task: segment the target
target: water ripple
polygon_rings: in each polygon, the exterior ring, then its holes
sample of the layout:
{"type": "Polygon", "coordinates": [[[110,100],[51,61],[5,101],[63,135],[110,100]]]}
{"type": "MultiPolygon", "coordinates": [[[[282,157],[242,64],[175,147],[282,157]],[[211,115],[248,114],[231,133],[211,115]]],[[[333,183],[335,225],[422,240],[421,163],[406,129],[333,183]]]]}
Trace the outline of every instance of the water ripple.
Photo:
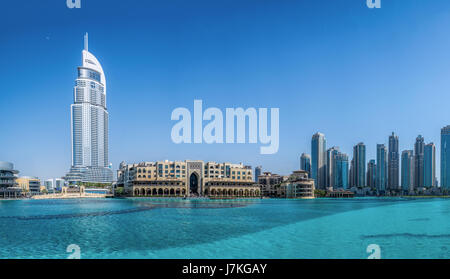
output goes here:
{"type": "Polygon", "coordinates": [[[97,212],[77,213],[67,214],[45,215],[19,216],[0,216],[0,219],[14,219],[23,221],[34,220],[62,219],[74,218],[91,217],[114,215],[135,213],[140,212],[146,211],[158,208],[178,208],[201,209],[209,209],[232,208],[244,207],[247,205],[243,203],[217,203],[213,202],[209,203],[208,202],[196,203],[187,203],[185,204],[181,203],[176,202],[172,203],[157,203],[143,206],[139,206],[134,208],[115,211],[103,211],[97,212]]]}
{"type": "Polygon", "coordinates": [[[85,217],[105,216],[109,215],[126,214],[150,210],[156,208],[156,206],[148,206],[146,207],[142,207],[122,210],[116,211],[109,211],[95,212],[85,213],[69,214],[47,215],[22,216],[1,216],[0,219],[7,219],[28,220],[34,220],[57,219],[61,219],[85,217]]]}
{"type": "Polygon", "coordinates": [[[423,234],[403,233],[397,233],[393,234],[386,234],[366,235],[362,235],[361,237],[362,239],[379,238],[390,238],[401,237],[420,238],[450,238],[450,234],[439,234],[435,235],[423,234]]]}
{"type": "Polygon", "coordinates": [[[414,219],[410,219],[407,221],[429,221],[432,219],[428,218],[418,218],[414,219]]]}

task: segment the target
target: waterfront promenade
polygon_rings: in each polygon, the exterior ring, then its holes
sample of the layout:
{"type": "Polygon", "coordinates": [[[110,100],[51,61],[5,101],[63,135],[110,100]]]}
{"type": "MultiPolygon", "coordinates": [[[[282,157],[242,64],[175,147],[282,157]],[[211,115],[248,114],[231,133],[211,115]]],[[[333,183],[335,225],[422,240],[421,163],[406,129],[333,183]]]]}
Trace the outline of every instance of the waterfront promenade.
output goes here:
{"type": "Polygon", "coordinates": [[[75,190],[65,187],[64,187],[61,193],[57,193],[31,196],[33,197],[30,198],[35,200],[54,199],[73,199],[94,198],[101,198],[112,197],[112,195],[107,193],[108,192],[87,192],[84,187],[76,188],[75,190]]]}
{"type": "Polygon", "coordinates": [[[105,198],[109,195],[105,194],[91,193],[75,194],[71,193],[68,194],[58,193],[56,194],[49,194],[32,196],[31,199],[37,200],[52,199],[73,199],[92,198],[105,198]]]}

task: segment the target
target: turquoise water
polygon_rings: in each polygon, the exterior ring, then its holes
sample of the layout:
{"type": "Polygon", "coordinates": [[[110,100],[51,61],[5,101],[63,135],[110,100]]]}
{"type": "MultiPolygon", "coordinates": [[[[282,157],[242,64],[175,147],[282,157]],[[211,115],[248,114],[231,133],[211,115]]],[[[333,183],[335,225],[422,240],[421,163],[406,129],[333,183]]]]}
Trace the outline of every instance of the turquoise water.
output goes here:
{"type": "Polygon", "coordinates": [[[211,201],[205,200],[105,199],[81,200],[42,200],[0,201],[0,258],[66,258],[71,254],[65,251],[69,245],[74,244],[80,247],[80,258],[368,258],[367,245],[376,244],[380,247],[382,258],[450,258],[450,199],[368,199],[262,200],[211,201]]]}

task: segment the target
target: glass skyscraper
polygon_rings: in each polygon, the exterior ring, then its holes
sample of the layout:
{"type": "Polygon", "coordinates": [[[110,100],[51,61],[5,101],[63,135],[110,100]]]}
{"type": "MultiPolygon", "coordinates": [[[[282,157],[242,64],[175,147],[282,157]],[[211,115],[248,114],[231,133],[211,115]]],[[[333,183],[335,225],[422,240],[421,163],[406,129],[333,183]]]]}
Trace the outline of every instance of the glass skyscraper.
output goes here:
{"type": "Polygon", "coordinates": [[[398,190],[399,188],[399,141],[398,136],[396,136],[394,132],[393,132],[391,136],[389,137],[388,164],[388,188],[391,190],[398,190]]]}
{"type": "Polygon", "coordinates": [[[441,187],[445,189],[450,189],[450,125],[441,129],[441,183],[441,187]]]}
{"type": "Polygon", "coordinates": [[[377,173],[376,186],[379,191],[384,191],[386,190],[387,182],[387,149],[385,145],[383,144],[377,144],[377,173]]]}
{"type": "Polygon", "coordinates": [[[302,170],[308,172],[309,177],[311,177],[311,156],[308,154],[303,153],[301,156],[300,161],[300,170],[302,170]]]}
{"type": "Polygon", "coordinates": [[[324,134],[320,133],[317,133],[313,135],[311,143],[311,176],[315,181],[317,189],[325,189],[326,185],[326,140],[324,134]]]}
{"type": "Polygon", "coordinates": [[[82,66],[78,67],[78,77],[76,80],[74,90],[74,102],[71,106],[71,130],[72,152],[72,165],[70,173],[66,175],[66,180],[73,184],[79,182],[84,182],[105,183],[112,182],[113,178],[112,171],[109,166],[108,155],[108,114],[106,106],[106,81],[104,72],[101,65],[95,56],[88,51],[88,39],[86,33],[85,38],[85,48],[82,52],[82,66]]]}
{"type": "Polygon", "coordinates": [[[424,186],[427,187],[435,187],[436,185],[436,174],[435,145],[432,143],[430,143],[425,145],[424,152],[424,186]]]}
{"type": "Polygon", "coordinates": [[[367,186],[366,183],[366,146],[362,143],[358,143],[353,149],[353,155],[351,177],[352,181],[351,185],[357,187],[363,187],[367,186]]]}
{"type": "Polygon", "coordinates": [[[262,171],[262,166],[259,166],[255,167],[255,176],[254,181],[257,182],[258,182],[258,177],[261,175],[262,171]]]}
{"type": "Polygon", "coordinates": [[[334,153],[333,164],[334,162],[333,173],[333,188],[335,189],[339,188],[348,189],[349,185],[348,181],[349,173],[348,175],[349,165],[348,156],[345,154],[338,152],[334,153]]]}
{"type": "Polygon", "coordinates": [[[377,168],[376,161],[374,160],[370,160],[368,164],[367,177],[367,186],[372,188],[376,188],[376,166],[377,168]]]}
{"type": "Polygon", "coordinates": [[[335,169],[334,171],[335,166],[335,162],[334,162],[336,155],[340,153],[339,151],[339,147],[333,147],[327,150],[326,174],[327,180],[326,184],[328,188],[329,187],[333,188],[335,183],[335,169]]]}
{"type": "Polygon", "coordinates": [[[415,177],[414,182],[414,187],[417,188],[423,188],[424,186],[424,149],[425,145],[424,142],[424,138],[420,135],[416,138],[416,142],[414,148],[414,165],[415,169],[414,174],[415,177]]]}
{"type": "Polygon", "coordinates": [[[401,186],[403,191],[406,192],[412,192],[414,189],[414,157],[413,150],[406,150],[402,152],[401,163],[401,186]]]}

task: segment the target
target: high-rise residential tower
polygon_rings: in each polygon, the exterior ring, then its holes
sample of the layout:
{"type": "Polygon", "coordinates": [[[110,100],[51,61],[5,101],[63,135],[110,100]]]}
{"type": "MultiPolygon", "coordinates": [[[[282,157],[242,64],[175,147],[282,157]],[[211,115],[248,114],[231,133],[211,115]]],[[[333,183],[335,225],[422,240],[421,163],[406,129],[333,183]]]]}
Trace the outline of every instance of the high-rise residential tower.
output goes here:
{"type": "Polygon", "coordinates": [[[331,186],[335,189],[348,189],[349,185],[348,181],[349,175],[348,171],[349,169],[349,164],[348,157],[347,155],[343,153],[337,152],[338,153],[334,153],[333,164],[334,164],[333,171],[333,186],[331,186]]]}
{"type": "Polygon", "coordinates": [[[258,182],[258,178],[262,173],[262,166],[258,166],[256,167],[255,168],[255,173],[254,171],[255,175],[254,180],[256,182],[258,182]]]}
{"type": "Polygon", "coordinates": [[[327,187],[333,188],[335,186],[334,184],[335,174],[334,172],[335,162],[334,162],[336,155],[340,153],[339,148],[340,147],[333,147],[327,150],[326,158],[327,160],[326,163],[326,173],[327,181],[326,183],[327,187]]]}
{"type": "Polygon", "coordinates": [[[356,182],[355,179],[355,158],[353,157],[350,162],[349,173],[349,186],[350,188],[355,187],[356,182]]]}
{"type": "Polygon", "coordinates": [[[441,179],[440,184],[441,182],[441,187],[445,189],[450,189],[450,125],[447,126],[441,129],[441,179]]]}
{"type": "Polygon", "coordinates": [[[352,186],[357,187],[363,187],[367,186],[366,183],[366,147],[363,143],[359,143],[353,148],[352,173],[352,186]]]}
{"type": "Polygon", "coordinates": [[[349,180],[349,186],[350,188],[354,187],[355,182],[354,181],[354,160],[353,157],[350,163],[349,173],[349,177],[348,182],[349,180]]]}
{"type": "Polygon", "coordinates": [[[113,173],[109,166],[108,155],[108,112],[106,106],[106,81],[104,72],[101,65],[95,56],[88,51],[88,36],[86,33],[85,38],[85,47],[82,53],[82,66],[78,67],[78,76],[75,83],[74,92],[74,102],[71,106],[71,130],[72,152],[72,164],[71,171],[66,175],[66,179],[69,183],[74,184],[81,182],[107,183],[113,181],[113,173]]]}
{"type": "Polygon", "coordinates": [[[386,190],[387,182],[387,149],[385,145],[383,144],[377,144],[377,173],[376,186],[379,192],[380,191],[384,191],[386,190]]]}
{"type": "Polygon", "coordinates": [[[388,164],[388,188],[391,190],[398,190],[399,188],[399,141],[398,136],[396,136],[394,132],[393,132],[391,136],[389,137],[388,164]]]}
{"type": "Polygon", "coordinates": [[[302,170],[308,172],[309,177],[311,177],[311,156],[308,154],[303,153],[301,156],[300,161],[300,170],[302,170]]]}
{"type": "Polygon", "coordinates": [[[368,164],[367,173],[367,186],[372,188],[376,188],[376,166],[377,168],[376,161],[374,160],[370,160],[368,164]]]}
{"type": "Polygon", "coordinates": [[[425,145],[424,150],[424,186],[427,187],[435,187],[436,185],[436,154],[435,156],[436,149],[434,143],[430,143],[425,145]]]}
{"type": "Polygon", "coordinates": [[[414,147],[414,165],[415,169],[414,173],[415,177],[414,182],[414,187],[417,188],[423,188],[424,186],[424,147],[425,149],[424,139],[420,134],[416,139],[416,141],[414,147]]]}
{"type": "Polygon", "coordinates": [[[406,150],[402,152],[401,163],[401,187],[403,192],[408,193],[413,191],[414,189],[414,157],[413,150],[406,150]]]}
{"type": "Polygon", "coordinates": [[[317,133],[313,135],[311,143],[311,176],[315,181],[317,189],[326,189],[326,140],[324,134],[320,133],[317,133]]]}

